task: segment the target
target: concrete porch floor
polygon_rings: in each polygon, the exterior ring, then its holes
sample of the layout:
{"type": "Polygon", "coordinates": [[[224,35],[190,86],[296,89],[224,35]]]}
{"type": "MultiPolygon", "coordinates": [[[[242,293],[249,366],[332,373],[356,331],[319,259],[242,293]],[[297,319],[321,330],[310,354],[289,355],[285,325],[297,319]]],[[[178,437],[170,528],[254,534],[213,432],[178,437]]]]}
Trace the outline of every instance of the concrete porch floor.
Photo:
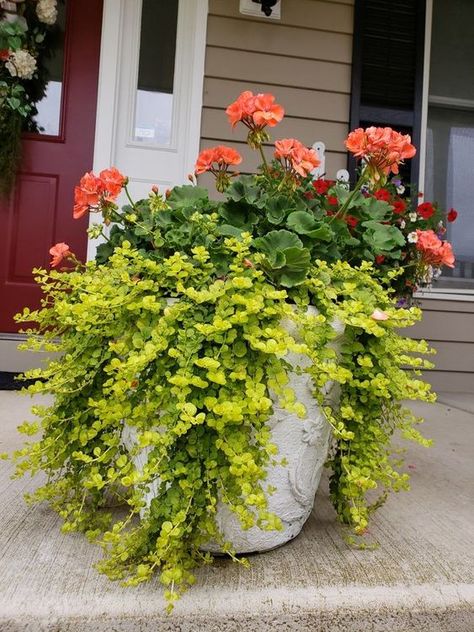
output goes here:
{"type": "MultiPolygon", "coordinates": [[[[438,405],[415,404],[416,412],[425,417],[424,433],[436,441],[431,450],[408,445],[407,459],[412,477],[412,491],[393,496],[374,518],[370,535],[381,544],[375,551],[356,551],[345,544],[327,496],[327,480],[322,483],[313,513],[299,538],[278,550],[252,557],[250,571],[223,559],[198,572],[198,583],[182,597],[171,617],[164,614],[160,586],[153,582],[136,588],[123,588],[98,574],[92,566],[101,553],[80,535],[61,535],[59,518],[44,505],[28,508],[23,501],[23,493],[35,487],[37,480],[10,480],[11,465],[1,461],[0,484],[0,632],[210,632],[259,631],[288,632],[474,632],[474,396],[441,395],[438,405]]],[[[13,392],[0,392],[0,452],[15,450],[23,441],[14,428],[29,416],[30,399],[13,392]]]]}

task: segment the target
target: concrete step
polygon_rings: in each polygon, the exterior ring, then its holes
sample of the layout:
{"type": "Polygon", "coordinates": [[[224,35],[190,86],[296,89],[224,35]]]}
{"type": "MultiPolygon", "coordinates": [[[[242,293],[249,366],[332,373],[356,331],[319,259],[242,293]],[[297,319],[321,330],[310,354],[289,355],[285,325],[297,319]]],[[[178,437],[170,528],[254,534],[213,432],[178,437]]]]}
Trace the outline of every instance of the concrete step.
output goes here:
{"type": "MultiPolygon", "coordinates": [[[[358,551],[346,545],[327,496],[327,480],[322,483],[313,514],[299,537],[280,549],[252,557],[250,571],[223,559],[198,572],[198,583],[182,597],[171,616],[164,614],[160,587],[155,581],[137,588],[123,588],[100,575],[91,567],[101,554],[80,535],[61,535],[59,518],[45,506],[26,507],[22,495],[38,483],[33,480],[10,481],[9,464],[2,462],[0,478],[1,501],[0,522],[0,632],[234,632],[244,630],[252,632],[474,632],[474,545],[473,460],[474,414],[455,408],[451,398],[449,405],[416,405],[416,411],[427,419],[425,434],[435,439],[436,445],[429,450],[410,445],[406,458],[412,475],[412,491],[392,497],[375,517],[370,535],[381,544],[375,551],[358,551]]],[[[21,443],[14,427],[28,417],[29,400],[15,392],[0,392],[0,452],[13,449],[21,443]]]]}

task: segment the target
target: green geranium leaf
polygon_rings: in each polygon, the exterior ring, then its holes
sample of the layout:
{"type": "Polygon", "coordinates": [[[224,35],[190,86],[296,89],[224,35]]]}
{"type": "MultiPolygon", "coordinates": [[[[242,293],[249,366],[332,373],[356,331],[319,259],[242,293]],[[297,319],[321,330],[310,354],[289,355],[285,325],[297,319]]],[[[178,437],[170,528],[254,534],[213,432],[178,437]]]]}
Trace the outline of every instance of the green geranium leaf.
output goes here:
{"type": "Polygon", "coordinates": [[[217,233],[224,236],[239,237],[245,232],[246,232],[245,228],[229,225],[231,224],[223,224],[217,227],[217,233]]]}
{"type": "Polygon", "coordinates": [[[303,248],[303,243],[297,235],[285,229],[271,231],[264,237],[260,237],[254,240],[253,243],[254,247],[268,255],[273,253],[278,250],[283,251],[289,248],[303,248]]]}
{"type": "Polygon", "coordinates": [[[219,214],[226,222],[228,224],[239,228],[241,232],[251,232],[252,228],[258,221],[258,216],[252,209],[252,208],[245,204],[232,202],[228,202],[220,207],[219,214]]]}
{"type": "Polygon", "coordinates": [[[171,193],[167,200],[168,205],[174,210],[183,209],[196,206],[198,202],[208,202],[208,193],[206,189],[190,185],[182,185],[184,186],[174,187],[171,193]]]}
{"type": "Polygon", "coordinates": [[[279,282],[283,287],[293,287],[303,282],[305,279],[311,263],[310,250],[298,248],[289,248],[284,251],[285,259],[285,265],[281,268],[281,272],[278,276],[279,282]]]}
{"type": "Polygon", "coordinates": [[[266,208],[266,214],[268,221],[272,224],[281,224],[285,218],[288,211],[288,199],[282,196],[278,197],[269,199],[266,208]]]}
{"type": "Polygon", "coordinates": [[[364,198],[363,209],[364,216],[365,216],[370,220],[381,221],[387,218],[391,215],[391,205],[384,201],[378,200],[375,198],[364,198]]]}
{"type": "Polygon", "coordinates": [[[226,189],[226,194],[229,199],[235,202],[239,202],[244,201],[251,205],[262,209],[266,204],[266,197],[261,195],[260,190],[255,181],[254,176],[248,175],[244,175],[233,181],[231,185],[226,189]]]}
{"type": "Polygon", "coordinates": [[[370,244],[374,252],[387,251],[391,251],[397,246],[401,246],[405,245],[405,238],[401,231],[397,227],[385,224],[381,224],[372,220],[370,220],[362,223],[362,225],[367,228],[367,232],[363,236],[364,241],[369,244],[370,244]]]}
{"type": "Polygon", "coordinates": [[[289,214],[287,221],[287,226],[299,234],[306,235],[314,239],[325,241],[330,241],[333,237],[331,229],[325,224],[316,221],[314,217],[311,214],[304,211],[297,211],[289,214]]]}

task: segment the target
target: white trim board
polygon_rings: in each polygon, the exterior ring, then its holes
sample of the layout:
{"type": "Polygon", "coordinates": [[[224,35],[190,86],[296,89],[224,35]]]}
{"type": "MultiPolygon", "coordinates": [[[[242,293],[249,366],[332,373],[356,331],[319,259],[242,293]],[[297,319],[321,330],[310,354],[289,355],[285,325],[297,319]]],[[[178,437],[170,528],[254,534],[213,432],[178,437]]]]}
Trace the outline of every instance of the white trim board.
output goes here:
{"type": "MultiPolygon", "coordinates": [[[[187,175],[192,172],[199,151],[203,95],[204,69],[206,46],[208,0],[181,0],[179,4],[174,85],[173,124],[173,138],[170,147],[154,145],[139,147],[130,141],[129,131],[135,102],[132,94],[136,89],[142,0],[104,0],[100,66],[93,167],[95,173],[110,166],[116,166],[129,176],[132,195],[142,197],[148,194],[152,183],[164,188],[186,182],[187,175]]],[[[95,256],[97,243],[89,241],[88,260],[95,256]]],[[[98,219],[91,214],[90,223],[95,223],[98,219]]]]}

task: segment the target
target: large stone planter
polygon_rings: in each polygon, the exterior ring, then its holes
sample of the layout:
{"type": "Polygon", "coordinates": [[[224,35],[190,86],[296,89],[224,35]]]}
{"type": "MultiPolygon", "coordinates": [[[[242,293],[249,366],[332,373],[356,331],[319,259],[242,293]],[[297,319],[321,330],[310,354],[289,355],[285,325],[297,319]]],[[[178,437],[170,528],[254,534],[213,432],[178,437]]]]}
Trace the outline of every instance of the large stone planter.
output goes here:
{"type": "MultiPolygon", "coordinates": [[[[276,402],[276,398],[270,395],[275,403],[274,412],[269,421],[273,442],[279,449],[278,459],[285,457],[287,466],[270,466],[265,484],[273,486],[277,490],[269,498],[269,510],[279,516],[283,524],[282,531],[264,531],[256,527],[242,531],[238,520],[226,505],[220,504],[217,514],[217,523],[226,541],[230,541],[238,553],[262,552],[281,546],[298,535],[312,510],[324,463],[327,457],[330,437],[330,427],[313,395],[314,389],[310,376],[289,373],[289,386],[295,390],[298,401],[304,404],[307,410],[307,417],[303,420],[279,407],[276,402]]],[[[309,360],[305,355],[290,353],[286,359],[293,366],[305,367],[309,365],[309,360]]],[[[134,443],[134,429],[128,428],[124,431],[123,438],[126,446],[130,448],[134,443]]],[[[143,450],[134,460],[136,467],[141,470],[147,459],[147,451],[143,450]]],[[[338,393],[332,384],[327,384],[324,389],[325,393],[334,399],[338,397],[338,393]]],[[[332,344],[337,349],[344,325],[337,323],[333,326],[339,335],[332,344]]],[[[299,338],[293,322],[286,322],[285,326],[295,339],[299,338]]],[[[156,484],[146,496],[149,503],[156,496],[156,484]]],[[[210,543],[205,549],[218,554],[219,547],[210,543]]],[[[310,307],[310,313],[317,313],[315,308],[310,307]]]]}

